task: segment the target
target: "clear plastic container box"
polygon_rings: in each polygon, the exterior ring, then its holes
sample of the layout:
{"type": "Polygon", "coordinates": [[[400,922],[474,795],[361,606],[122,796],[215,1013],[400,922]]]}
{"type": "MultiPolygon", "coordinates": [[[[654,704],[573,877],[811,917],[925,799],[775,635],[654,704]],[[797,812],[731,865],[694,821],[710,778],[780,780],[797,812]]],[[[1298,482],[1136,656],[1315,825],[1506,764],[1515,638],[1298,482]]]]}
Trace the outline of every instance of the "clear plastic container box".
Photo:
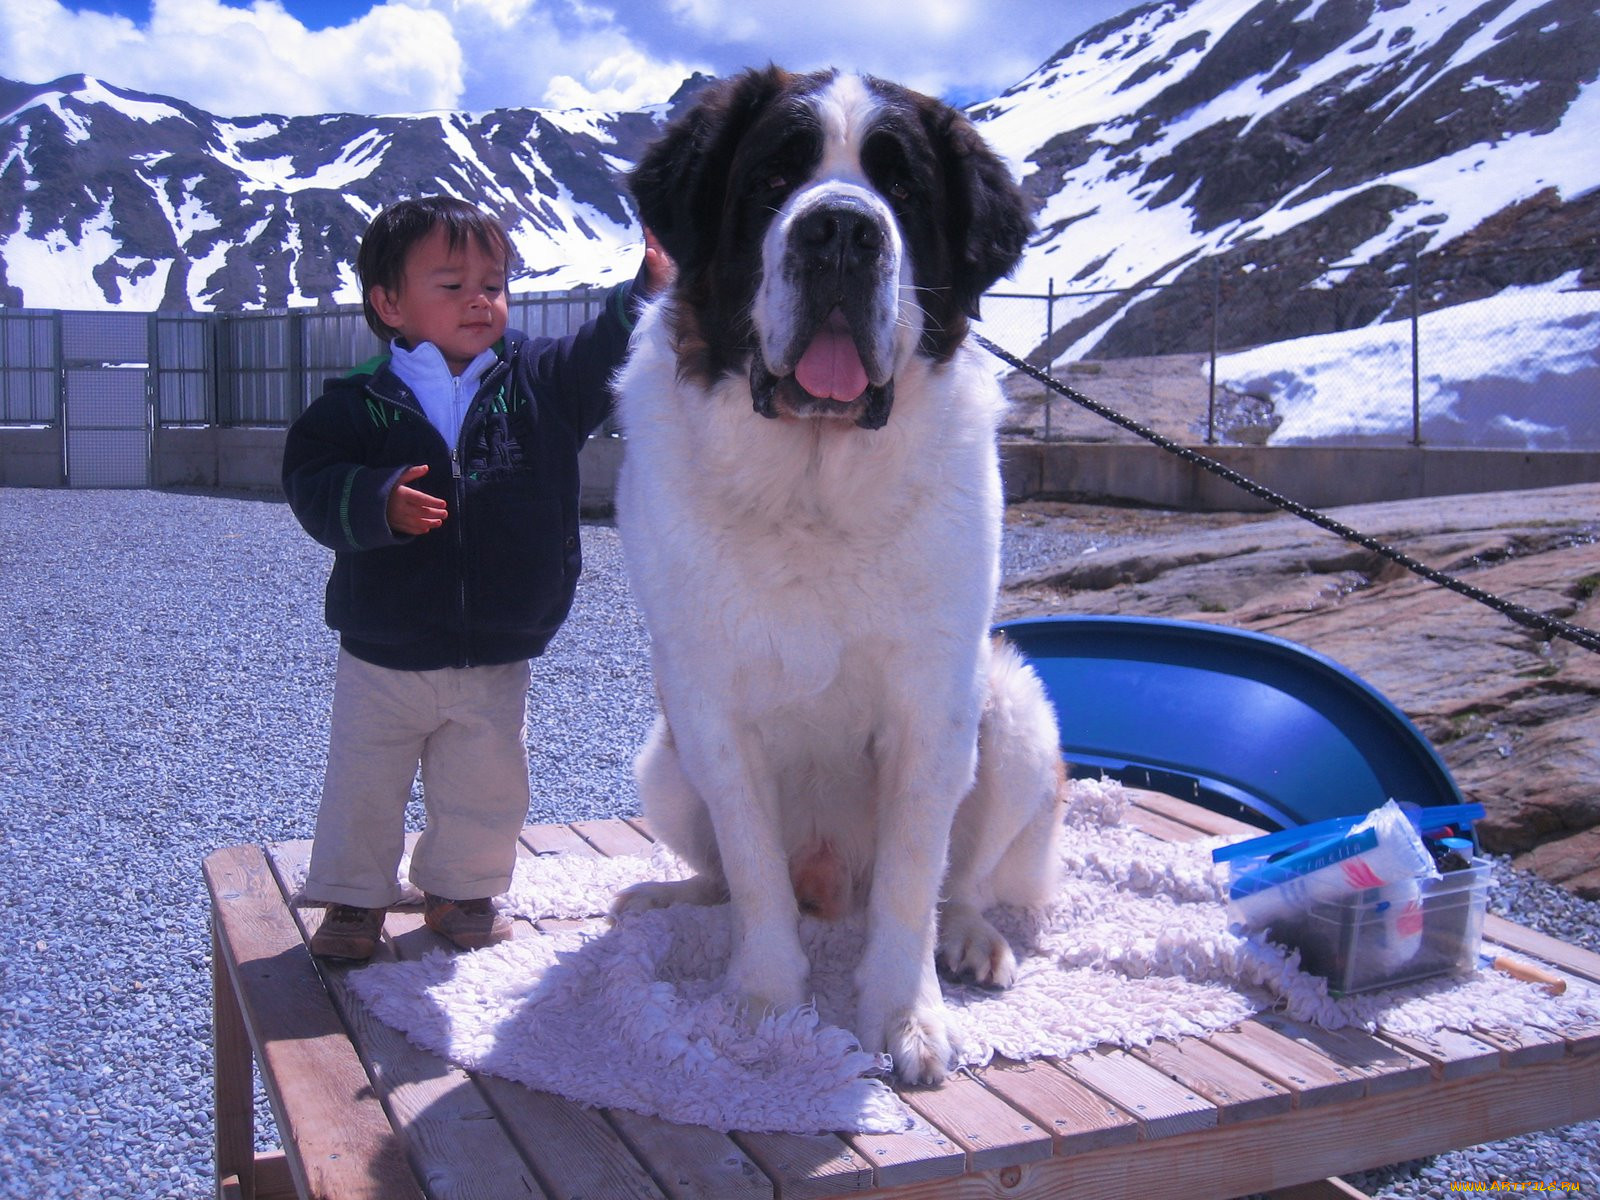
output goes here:
{"type": "Polygon", "coordinates": [[[1351,994],[1409,983],[1436,976],[1467,973],[1477,968],[1490,876],[1490,862],[1476,857],[1469,868],[1446,872],[1437,879],[1395,884],[1353,893],[1337,901],[1315,901],[1290,915],[1277,918],[1265,932],[1272,941],[1300,950],[1302,969],[1327,978],[1332,994],[1351,994]]]}

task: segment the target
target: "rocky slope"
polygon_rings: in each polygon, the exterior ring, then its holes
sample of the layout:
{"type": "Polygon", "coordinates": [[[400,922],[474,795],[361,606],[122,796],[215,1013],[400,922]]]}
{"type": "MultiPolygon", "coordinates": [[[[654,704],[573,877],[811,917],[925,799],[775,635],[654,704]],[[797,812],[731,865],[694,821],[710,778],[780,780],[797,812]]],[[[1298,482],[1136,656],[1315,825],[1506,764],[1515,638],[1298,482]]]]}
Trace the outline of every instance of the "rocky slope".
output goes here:
{"type": "MultiPolygon", "coordinates": [[[[1440,751],[1463,793],[1489,810],[1479,829],[1485,846],[1588,898],[1600,898],[1600,654],[1524,629],[1498,614],[1292,516],[1222,517],[1036,503],[1011,512],[1010,520],[1080,522],[1104,529],[1107,545],[1012,582],[1001,600],[1004,617],[1078,611],[1158,616],[1224,623],[1288,638],[1329,656],[1365,678],[1404,710],[1440,751]]],[[[1337,510],[1339,520],[1495,594],[1591,629],[1600,626],[1600,484],[1361,506],[1337,510]]]]}

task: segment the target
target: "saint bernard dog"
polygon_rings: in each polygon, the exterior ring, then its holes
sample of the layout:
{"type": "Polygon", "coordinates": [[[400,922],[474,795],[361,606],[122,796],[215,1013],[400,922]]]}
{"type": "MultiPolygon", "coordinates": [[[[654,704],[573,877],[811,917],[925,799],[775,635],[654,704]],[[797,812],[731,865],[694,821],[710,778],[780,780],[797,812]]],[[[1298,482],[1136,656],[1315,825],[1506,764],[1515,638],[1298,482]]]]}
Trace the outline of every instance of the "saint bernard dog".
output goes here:
{"type": "Polygon", "coordinates": [[[1062,778],[1056,717],[1036,675],[988,631],[999,580],[1002,498],[995,431],[1002,400],[990,366],[964,339],[981,294],[1016,264],[1031,226],[1007,168],[960,114],[940,102],[873,78],[766,68],[714,85],[649,148],[629,179],[642,219],[677,263],[675,286],[646,310],[615,391],[626,442],[616,510],[631,585],[647,622],[661,713],[635,767],[643,811],[656,833],[698,873],[687,880],[640,884],[617,897],[616,913],[674,903],[731,903],[730,986],[754,1016],[807,1002],[808,963],[797,932],[802,913],[830,918],[864,907],[867,939],[857,972],[856,1033],[865,1049],[889,1055],[902,1082],[935,1083],[949,1071],[952,1053],[936,970],[991,988],[1011,984],[1015,952],[983,915],[993,904],[1040,905],[1052,894],[1062,778]]]}

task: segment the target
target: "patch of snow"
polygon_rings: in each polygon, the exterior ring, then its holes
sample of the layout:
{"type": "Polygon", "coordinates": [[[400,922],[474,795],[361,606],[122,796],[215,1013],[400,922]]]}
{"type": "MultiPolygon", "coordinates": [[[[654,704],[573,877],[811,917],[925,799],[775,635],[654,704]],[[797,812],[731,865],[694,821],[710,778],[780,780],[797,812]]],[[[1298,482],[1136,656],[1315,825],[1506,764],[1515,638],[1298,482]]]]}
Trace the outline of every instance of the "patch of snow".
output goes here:
{"type": "MultiPolygon", "coordinates": [[[[1560,290],[1570,278],[1541,288],[1511,288],[1495,297],[1426,314],[1418,322],[1419,366],[1418,415],[1423,443],[1535,449],[1600,447],[1600,408],[1593,399],[1600,390],[1600,292],[1560,290]]],[[[1412,333],[1409,321],[1395,321],[1369,328],[1294,340],[1218,357],[1218,386],[1269,399],[1283,422],[1269,440],[1273,445],[1357,441],[1400,445],[1412,441],[1411,376],[1412,333]]]]}

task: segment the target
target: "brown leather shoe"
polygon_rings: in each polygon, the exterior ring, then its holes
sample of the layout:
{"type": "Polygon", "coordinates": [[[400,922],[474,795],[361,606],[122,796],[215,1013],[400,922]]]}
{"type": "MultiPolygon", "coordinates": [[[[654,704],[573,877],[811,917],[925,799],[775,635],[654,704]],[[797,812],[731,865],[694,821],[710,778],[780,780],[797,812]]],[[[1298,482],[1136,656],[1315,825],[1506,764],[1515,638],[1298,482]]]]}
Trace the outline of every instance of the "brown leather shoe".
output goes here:
{"type": "Polygon", "coordinates": [[[503,942],[511,937],[511,922],[499,912],[489,898],[456,900],[425,894],[424,924],[462,949],[477,949],[503,942]]]}
{"type": "Polygon", "coordinates": [[[383,908],[369,908],[335,903],[328,905],[324,918],[310,942],[311,953],[319,957],[355,961],[368,961],[376,949],[387,910],[383,908]]]}

